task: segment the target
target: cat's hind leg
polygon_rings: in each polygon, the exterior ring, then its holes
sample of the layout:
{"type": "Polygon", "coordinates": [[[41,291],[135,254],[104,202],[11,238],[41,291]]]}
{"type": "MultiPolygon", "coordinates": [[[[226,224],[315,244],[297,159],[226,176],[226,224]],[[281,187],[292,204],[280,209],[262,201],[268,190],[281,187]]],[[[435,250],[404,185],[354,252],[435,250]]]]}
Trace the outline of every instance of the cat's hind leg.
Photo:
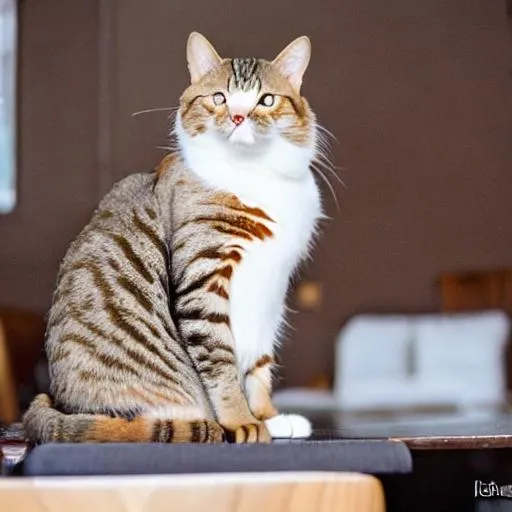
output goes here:
{"type": "Polygon", "coordinates": [[[207,417],[191,413],[194,411],[181,411],[181,416],[177,410],[168,411],[172,416],[165,416],[163,410],[153,414],[148,411],[131,419],[120,417],[113,417],[101,414],[66,414],[54,408],[51,400],[46,394],[36,396],[24,416],[23,423],[27,438],[34,443],[63,442],[71,443],[132,442],[193,443],[215,443],[224,441],[224,432],[218,423],[207,417]]]}

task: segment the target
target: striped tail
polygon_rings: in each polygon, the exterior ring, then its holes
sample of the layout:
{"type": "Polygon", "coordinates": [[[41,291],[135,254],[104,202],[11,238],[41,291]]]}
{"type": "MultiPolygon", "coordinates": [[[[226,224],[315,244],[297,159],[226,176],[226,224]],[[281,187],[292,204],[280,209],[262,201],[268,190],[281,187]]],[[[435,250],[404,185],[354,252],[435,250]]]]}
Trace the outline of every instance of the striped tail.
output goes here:
{"type": "Polygon", "coordinates": [[[52,442],[69,443],[82,443],[123,442],[202,443],[209,443],[222,442],[224,438],[224,431],[216,422],[207,419],[190,421],[180,420],[161,420],[139,416],[132,420],[92,414],[65,414],[53,408],[51,400],[48,395],[42,394],[36,396],[23,418],[23,423],[26,435],[29,441],[33,443],[48,443],[52,442]]]}

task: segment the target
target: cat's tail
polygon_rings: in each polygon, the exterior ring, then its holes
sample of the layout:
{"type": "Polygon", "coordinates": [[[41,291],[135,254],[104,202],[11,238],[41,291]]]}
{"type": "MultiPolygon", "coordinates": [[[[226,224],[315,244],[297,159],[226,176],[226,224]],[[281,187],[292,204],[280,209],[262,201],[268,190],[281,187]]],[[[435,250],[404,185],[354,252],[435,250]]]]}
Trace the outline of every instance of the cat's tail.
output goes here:
{"type": "Polygon", "coordinates": [[[133,419],[116,418],[102,415],[86,414],[64,414],[53,407],[50,397],[45,394],[39,394],[33,400],[23,418],[23,424],[27,439],[33,443],[45,443],[54,442],[79,443],[90,442],[94,443],[109,442],[154,442],[177,443],[191,442],[206,443],[222,442],[224,438],[223,429],[214,421],[207,419],[187,421],[183,420],[162,420],[140,416],[133,419]]]}

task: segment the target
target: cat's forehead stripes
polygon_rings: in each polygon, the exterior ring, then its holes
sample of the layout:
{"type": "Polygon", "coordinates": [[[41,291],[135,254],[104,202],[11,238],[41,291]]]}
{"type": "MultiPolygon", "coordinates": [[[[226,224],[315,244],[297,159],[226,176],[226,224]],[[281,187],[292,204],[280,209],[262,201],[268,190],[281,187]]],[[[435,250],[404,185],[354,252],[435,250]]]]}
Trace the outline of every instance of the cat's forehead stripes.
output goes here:
{"type": "Polygon", "coordinates": [[[230,91],[236,90],[247,91],[252,89],[261,90],[261,80],[259,76],[260,69],[258,59],[254,58],[235,58],[231,60],[232,75],[229,80],[228,89],[230,91]]]}

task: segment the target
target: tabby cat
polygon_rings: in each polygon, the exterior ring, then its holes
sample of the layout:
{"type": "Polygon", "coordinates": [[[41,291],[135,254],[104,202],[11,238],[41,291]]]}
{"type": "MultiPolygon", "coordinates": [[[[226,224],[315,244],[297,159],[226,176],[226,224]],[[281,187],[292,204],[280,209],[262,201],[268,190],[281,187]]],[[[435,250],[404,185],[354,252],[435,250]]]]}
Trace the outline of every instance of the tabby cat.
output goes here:
{"type": "Polygon", "coordinates": [[[307,256],[321,211],[320,195],[310,167],[319,145],[315,115],[299,92],[310,57],[310,40],[303,36],[290,43],[272,62],[255,58],[221,58],[204,36],[194,32],[188,38],[187,57],[191,81],[181,98],[174,129],[179,150],[166,156],[154,173],[131,175],[117,184],[101,202],[90,222],[71,245],[61,265],[48,321],[46,348],[49,361],[52,397],[38,394],[23,418],[27,437],[34,442],[215,442],[226,439],[241,443],[268,442],[271,438],[266,421],[278,414],[271,401],[271,381],[275,349],[285,309],[285,297],[290,277],[300,260],[307,256]]]}

